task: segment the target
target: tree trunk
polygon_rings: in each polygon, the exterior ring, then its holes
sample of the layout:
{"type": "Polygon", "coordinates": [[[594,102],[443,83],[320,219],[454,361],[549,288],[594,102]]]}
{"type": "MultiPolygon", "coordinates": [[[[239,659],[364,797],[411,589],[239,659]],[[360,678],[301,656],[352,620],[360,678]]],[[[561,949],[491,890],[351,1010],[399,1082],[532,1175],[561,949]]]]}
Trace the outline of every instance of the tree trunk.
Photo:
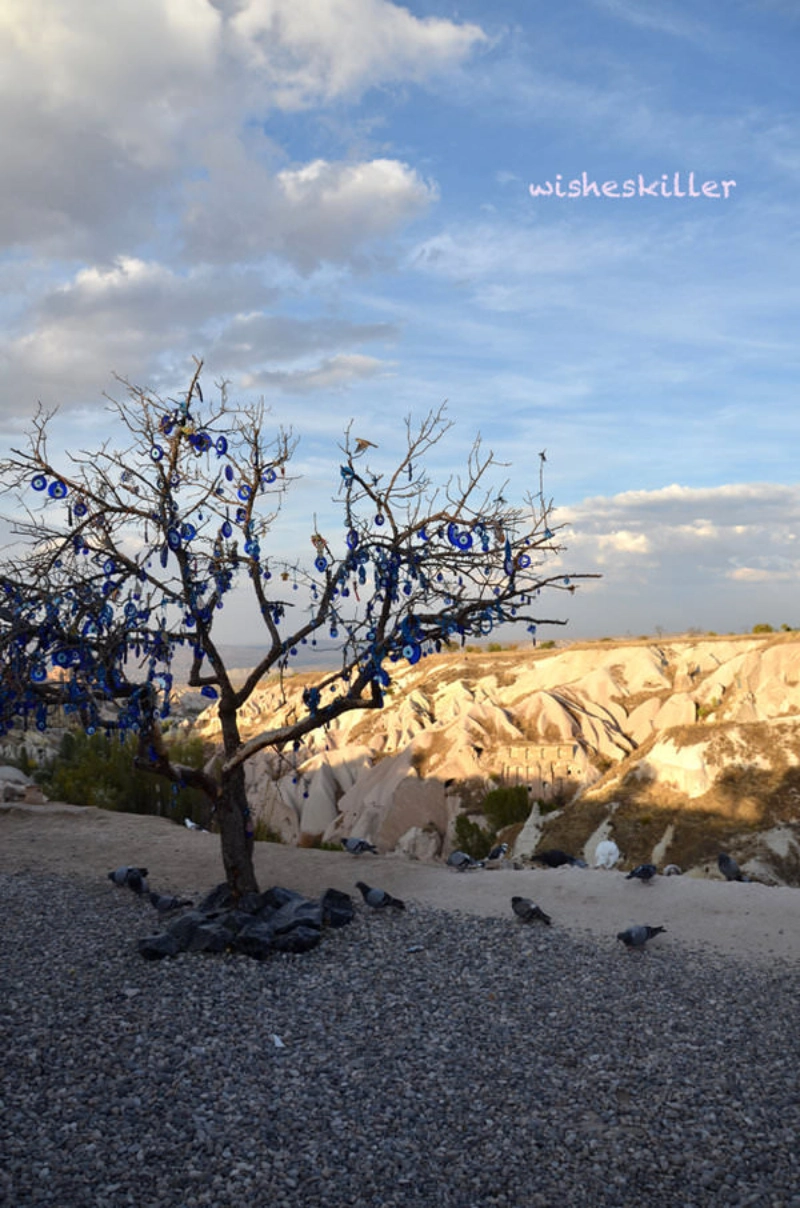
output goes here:
{"type": "Polygon", "coordinates": [[[237,898],[246,893],[259,891],[253,862],[254,839],[245,789],[244,769],[241,765],[223,779],[217,804],[217,818],[220,831],[223,864],[228,885],[237,898]]]}
{"type": "MultiPolygon", "coordinates": [[[[217,806],[217,816],[220,832],[223,864],[227,883],[236,898],[244,894],[259,891],[254,869],[253,856],[254,846],[253,827],[245,789],[244,765],[240,764],[229,773],[223,775],[217,806]]],[[[240,741],[235,710],[220,708],[220,718],[225,755],[229,757],[239,749],[240,741]]]]}

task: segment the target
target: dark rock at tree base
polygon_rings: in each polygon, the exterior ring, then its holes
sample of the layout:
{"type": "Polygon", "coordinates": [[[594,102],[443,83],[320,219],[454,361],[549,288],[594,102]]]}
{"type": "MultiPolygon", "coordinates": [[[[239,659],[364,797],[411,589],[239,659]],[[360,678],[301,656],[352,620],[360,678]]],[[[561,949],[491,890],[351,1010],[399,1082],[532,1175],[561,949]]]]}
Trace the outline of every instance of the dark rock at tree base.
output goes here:
{"type": "Polygon", "coordinates": [[[226,951],[230,945],[236,933],[231,931],[222,921],[216,921],[200,925],[192,932],[186,951],[193,952],[206,952],[217,953],[226,951]]]}
{"type": "Polygon", "coordinates": [[[232,908],[234,904],[234,897],[230,888],[226,882],[223,882],[210,891],[200,902],[197,909],[206,914],[225,909],[232,908]]]}
{"type": "Polygon", "coordinates": [[[198,907],[173,920],[164,932],[141,940],[137,948],[144,959],[159,959],[185,952],[219,953],[228,951],[241,953],[256,959],[264,959],[274,952],[303,953],[318,945],[323,926],[340,927],[353,920],[355,912],[349,895],[330,888],[320,899],[314,900],[282,887],[275,887],[262,894],[252,894],[235,901],[227,885],[220,885],[206,896],[198,907]]]}
{"type": "Polygon", "coordinates": [[[233,944],[236,951],[256,959],[263,959],[275,950],[275,934],[268,922],[253,920],[235,936],[233,944]]]}
{"type": "Polygon", "coordinates": [[[308,926],[320,930],[322,926],[323,915],[321,901],[312,901],[301,898],[296,901],[289,901],[271,916],[269,923],[276,935],[282,934],[301,926],[308,926]]]}
{"type": "Polygon", "coordinates": [[[170,956],[176,956],[183,950],[177,937],[168,931],[138,941],[138,952],[147,960],[155,960],[170,956]]]}
{"type": "Polygon", "coordinates": [[[307,900],[299,893],[280,886],[276,886],[267,890],[260,895],[261,903],[261,910],[265,907],[271,907],[277,910],[293,901],[298,902],[307,900]]]}
{"type": "Polygon", "coordinates": [[[321,902],[323,925],[333,928],[340,928],[353,920],[355,912],[352,900],[348,894],[330,887],[322,897],[321,902]]]}
{"type": "Polygon", "coordinates": [[[292,930],[276,936],[274,941],[276,950],[285,953],[303,953],[310,950],[318,945],[321,939],[321,932],[317,929],[302,924],[292,930]]]}

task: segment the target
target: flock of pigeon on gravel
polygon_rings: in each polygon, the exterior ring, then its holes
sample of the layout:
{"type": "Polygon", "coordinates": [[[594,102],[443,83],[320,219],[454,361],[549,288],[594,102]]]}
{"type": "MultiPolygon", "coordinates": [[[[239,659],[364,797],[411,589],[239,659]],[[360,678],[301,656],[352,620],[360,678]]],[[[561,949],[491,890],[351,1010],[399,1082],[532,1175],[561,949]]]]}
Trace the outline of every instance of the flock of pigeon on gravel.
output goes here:
{"type": "MultiPolygon", "coordinates": [[[[147,896],[158,915],[167,915],[194,904],[191,900],[151,890],[148,884],[148,868],[122,866],[108,873],[109,879],[117,886],[128,888],[140,896],[147,896]]],[[[508,843],[501,843],[493,848],[485,860],[476,860],[463,851],[452,851],[445,864],[459,873],[479,869],[491,863],[504,860],[508,851],[508,843]]],[[[377,910],[405,911],[405,903],[381,888],[371,886],[359,879],[355,885],[367,907],[377,910]]],[[[649,940],[665,932],[666,927],[637,923],[618,933],[616,938],[629,950],[642,952],[649,940]]],[[[535,922],[551,925],[552,919],[543,909],[528,898],[516,895],[511,898],[511,910],[520,921],[527,924],[535,922]]],[[[559,849],[549,849],[533,855],[532,860],[549,868],[568,866],[587,868],[586,862],[559,849]]],[[[750,882],[734,859],[726,853],[719,853],[717,860],[718,869],[727,881],[750,882]]],[[[341,841],[343,849],[351,855],[378,854],[378,848],[364,838],[350,837],[341,841]]],[[[624,879],[649,884],[658,874],[657,866],[651,863],[641,863],[631,870],[624,879]]],[[[597,866],[612,867],[619,857],[619,851],[613,841],[605,841],[608,851],[600,853],[597,866]]],[[[681,871],[676,865],[668,865],[663,875],[678,875],[681,871]]]]}

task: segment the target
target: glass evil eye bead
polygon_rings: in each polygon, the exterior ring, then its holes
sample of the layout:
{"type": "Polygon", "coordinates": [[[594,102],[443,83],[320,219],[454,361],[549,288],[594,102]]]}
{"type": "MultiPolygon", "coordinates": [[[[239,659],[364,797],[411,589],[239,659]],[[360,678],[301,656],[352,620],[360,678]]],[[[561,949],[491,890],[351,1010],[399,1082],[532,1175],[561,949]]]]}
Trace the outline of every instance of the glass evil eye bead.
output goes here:
{"type": "Polygon", "coordinates": [[[272,485],[276,480],[277,476],[274,469],[270,468],[262,475],[262,482],[267,485],[272,485]]]}
{"type": "Polygon", "coordinates": [[[81,499],[73,505],[73,514],[77,517],[82,517],[86,515],[88,511],[87,505],[81,499]]]}
{"type": "Polygon", "coordinates": [[[218,692],[212,685],[204,685],[201,689],[201,695],[211,700],[215,700],[218,699],[218,692]]]}
{"type": "Polygon", "coordinates": [[[347,549],[354,550],[357,548],[359,541],[359,535],[357,531],[352,529],[347,533],[346,540],[347,549]]]}
{"type": "Polygon", "coordinates": [[[380,512],[375,516],[374,521],[375,525],[382,526],[385,522],[385,518],[380,512]]]}
{"type": "Polygon", "coordinates": [[[182,543],[180,534],[178,530],[174,528],[168,529],[167,538],[169,546],[174,552],[180,549],[182,543]]]}
{"type": "Polygon", "coordinates": [[[221,532],[224,538],[230,538],[233,530],[230,522],[226,520],[221,527],[221,532]]]}
{"type": "Polygon", "coordinates": [[[234,476],[234,472],[232,466],[226,465],[224,469],[224,473],[225,477],[229,482],[233,480],[234,476]]]}
{"type": "Polygon", "coordinates": [[[171,415],[163,415],[160,421],[160,428],[163,435],[168,437],[171,433],[174,425],[174,421],[171,415]]]}
{"type": "Polygon", "coordinates": [[[150,457],[152,461],[157,462],[163,458],[164,454],[164,450],[158,444],[154,444],[150,450],[150,457]]]}
{"type": "Polygon", "coordinates": [[[242,523],[246,520],[247,516],[246,510],[243,508],[238,508],[236,512],[236,523],[242,523]]]}
{"type": "Polygon", "coordinates": [[[526,569],[530,567],[531,563],[530,557],[526,554],[520,554],[517,560],[517,565],[519,569],[526,569]]]}
{"type": "Polygon", "coordinates": [[[181,537],[184,541],[191,541],[196,535],[196,527],[190,523],[186,522],[181,527],[180,533],[181,537]]]}
{"type": "Polygon", "coordinates": [[[316,558],[314,564],[317,571],[322,572],[326,571],[327,565],[327,561],[324,556],[320,556],[316,558]]]}
{"type": "Polygon", "coordinates": [[[251,489],[249,485],[243,484],[237,491],[238,498],[243,502],[245,502],[249,500],[251,496],[251,489]]]}
{"type": "Polygon", "coordinates": [[[32,488],[37,491],[44,491],[47,487],[47,478],[42,474],[37,474],[32,478],[31,483],[32,488]]]}
{"type": "Polygon", "coordinates": [[[228,451],[228,444],[227,440],[223,435],[217,438],[215,445],[215,449],[218,456],[222,456],[228,451]]]}
{"type": "Polygon", "coordinates": [[[413,665],[417,663],[421,656],[421,648],[419,644],[415,643],[408,643],[403,648],[402,652],[403,656],[409,663],[413,665]]]}
{"type": "Polygon", "coordinates": [[[45,681],[47,677],[47,672],[45,666],[42,664],[35,664],[31,667],[30,674],[30,680],[35,683],[41,683],[45,681]]]}
{"type": "Polygon", "coordinates": [[[467,531],[460,531],[455,523],[449,523],[447,530],[447,536],[451,545],[460,550],[467,550],[471,548],[473,543],[472,535],[467,531]]]}
{"type": "Polygon", "coordinates": [[[52,499],[61,499],[67,496],[68,489],[64,481],[56,480],[48,487],[48,494],[52,499]]]}

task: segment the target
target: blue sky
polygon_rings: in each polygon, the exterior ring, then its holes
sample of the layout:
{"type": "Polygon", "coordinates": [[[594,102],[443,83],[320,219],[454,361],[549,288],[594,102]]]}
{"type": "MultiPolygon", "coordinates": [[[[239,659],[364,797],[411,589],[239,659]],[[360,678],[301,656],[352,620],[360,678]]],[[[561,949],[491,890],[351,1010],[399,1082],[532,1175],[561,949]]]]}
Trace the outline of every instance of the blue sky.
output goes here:
{"type": "Polygon", "coordinates": [[[262,395],[301,438],[296,465],[305,478],[286,517],[301,542],[316,501],[336,491],[340,432],[350,417],[390,464],[409,412],[420,416],[446,398],[456,427],[436,451],[440,476],[458,470],[477,431],[505,462],[516,494],[535,484],[539,449],[547,449],[547,489],[568,529],[565,569],[603,572],[602,582],[552,606],[576,637],[702,628],[726,632],[765,621],[800,625],[800,476],[797,472],[800,263],[797,193],[800,182],[800,9],[790,0],[731,0],[712,6],[627,0],[571,0],[560,4],[362,0],[169,0],[7,0],[0,15],[0,236],[4,287],[0,304],[0,445],[18,444],[37,401],[60,408],[56,434],[66,448],[89,447],[107,422],[104,397],[116,373],[168,395],[186,385],[195,353],[206,360],[206,381],[229,378],[234,399],[262,395]],[[559,173],[562,181],[635,182],[637,196],[530,196],[559,173]],[[699,197],[638,196],[638,180],[688,192],[689,172],[699,197]],[[702,195],[702,183],[725,180],[728,197],[702,195]]]}

